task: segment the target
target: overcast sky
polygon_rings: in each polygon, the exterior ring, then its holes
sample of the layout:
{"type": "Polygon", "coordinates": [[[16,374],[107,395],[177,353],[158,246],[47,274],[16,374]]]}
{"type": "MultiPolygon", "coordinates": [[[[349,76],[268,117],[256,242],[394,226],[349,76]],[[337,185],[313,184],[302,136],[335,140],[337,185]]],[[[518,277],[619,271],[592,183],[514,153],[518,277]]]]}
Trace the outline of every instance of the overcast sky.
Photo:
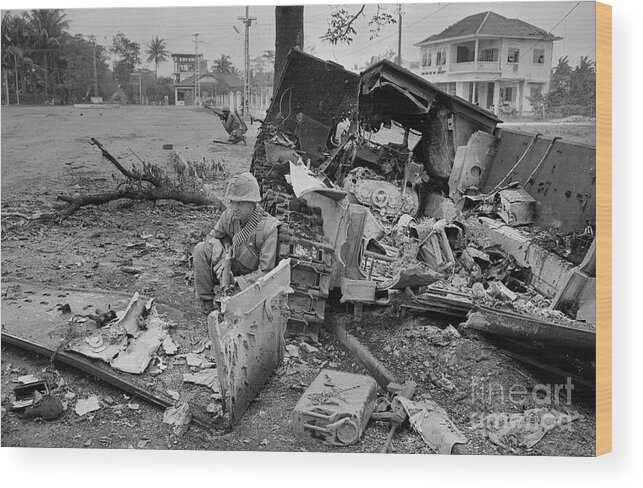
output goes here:
{"type": "MultiPolygon", "coordinates": [[[[194,34],[199,33],[199,50],[210,63],[222,54],[228,54],[237,67],[243,67],[243,25],[238,18],[246,13],[243,4],[224,7],[157,7],[177,2],[134,0],[129,2],[113,1],[109,5],[154,5],[150,7],[124,8],[73,8],[81,2],[58,1],[30,2],[29,8],[65,8],[71,33],[94,34],[98,43],[107,46],[111,44],[113,36],[120,31],[141,45],[141,56],[145,62],[145,47],[155,35],[165,39],[170,52],[195,52],[194,34]]],[[[583,54],[595,59],[595,6],[593,2],[488,2],[466,3],[452,2],[403,4],[403,28],[402,53],[406,61],[419,60],[419,50],[414,44],[431,35],[438,33],[466,16],[490,10],[509,18],[517,18],[549,31],[564,39],[554,43],[554,61],[566,54],[574,65],[583,54]]],[[[319,57],[332,60],[351,68],[356,64],[361,67],[374,55],[379,55],[390,49],[397,50],[397,24],[383,27],[378,37],[370,41],[367,20],[362,18],[356,24],[357,35],[353,43],[333,46],[319,39],[326,30],[331,9],[329,5],[306,4],[304,11],[305,46],[313,46],[319,57]]],[[[274,8],[266,1],[264,5],[250,6],[250,15],[257,18],[250,30],[250,52],[252,58],[269,49],[274,50],[275,33],[274,8]]],[[[172,62],[159,65],[159,75],[169,75],[172,71],[172,62]]],[[[395,13],[396,4],[380,4],[391,13],[395,13]]],[[[367,16],[375,11],[376,5],[367,5],[365,12],[367,16]]],[[[12,0],[8,0],[6,7],[25,7],[12,0]]],[[[352,11],[358,11],[359,3],[346,6],[352,11]]],[[[192,4],[205,3],[193,0],[192,4]]]]}

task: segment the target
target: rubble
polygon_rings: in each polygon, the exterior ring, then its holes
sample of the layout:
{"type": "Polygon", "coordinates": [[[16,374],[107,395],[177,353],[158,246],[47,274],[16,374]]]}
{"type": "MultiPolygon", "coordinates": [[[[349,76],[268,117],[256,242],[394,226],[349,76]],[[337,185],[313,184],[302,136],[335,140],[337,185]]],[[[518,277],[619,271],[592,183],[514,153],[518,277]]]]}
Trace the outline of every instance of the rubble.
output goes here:
{"type": "MultiPolygon", "coordinates": [[[[538,233],[559,236],[555,229],[539,229],[544,189],[536,180],[528,184],[511,183],[513,172],[528,165],[537,136],[522,154],[507,154],[495,116],[444,92],[388,62],[378,63],[359,76],[294,50],[258,137],[251,166],[261,185],[264,209],[280,219],[278,267],[242,293],[223,299],[221,310],[208,316],[209,343],[190,340],[174,342],[152,301],[135,294],[117,322],[97,321],[100,327],[74,339],[56,358],[77,365],[164,410],[164,421],[182,436],[191,420],[210,428],[211,423],[191,413],[184,394],[198,388],[175,391],[163,382],[164,395],[153,396],[149,387],[128,382],[68,353],[74,351],[128,373],[154,376],[180,364],[179,381],[209,388],[206,410],[207,419],[223,417],[228,427],[237,424],[273,373],[291,389],[302,391],[302,378],[324,367],[337,367],[339,359],[317,343],[319,326],[325,323],[371,377],[323,369],[295,407],[292,424],[298,439],[321,439],[337,447],[355,444],[363,434],[375,406],[377,388],[403,406],[413,428],[435,453],[452,453],[468,441],[443,408],[431,398],[410,399],[392,373],[356,337],[326,318],[326,302],[334,289],[342,289],[340,302],[356,304],[355,316],[360,319],[362,307],[378,304],[416,314],[447,317],[449,326],[418,325],[408,329],[403,341],[424,347],[416,377],[442,399],[466,399],[462,378],[473,375],[474,370],[457,371],[461,357],[476,351],[464,344],[473,330],[533,345],[591,353],[595,345],[591,298],[595,271],[588,260],[575,267],[560,253],[549,252],[534,235],[538,233]],[[490,189],[497,153],[502,148],[504,161],[519,162],[490,189]],[[291,332],[313,341],[285,343],[286,322],[291,332]],[[217,364],[202,354],[211,345],[217,364]],[[339,137],[335,130],[341,122],[348,130],[339,137]],[[311,84],[301,83],[301,76],[310,78],[311,84]],[[435,356],[446,366],[439,370],[435,356]]],[[[530,449],[548,432],[517,429],[488,432],[489,440],[506,449],[530,449]]],[[[96,398],[78,400],[75,411],[82,416],[101,406],[96,398]]],[[[552,144],[529,170],[529,181],[550,161],[552,144]]],[[[400,362],[407,344],[386,344],[381,350],[400,362]]],[[[117,269],[137,275],[144,271],[130,262],[117,269]]],[[[74,315],[69,325],[85,323],[86,316],[74,315]]],[[[521,420],[548,412],[527,410],[521,420]]],[[[480,353],[467,364],[485,363],[486,358],[480,353]]],[[[138,404],[128,402],[127,409],[138,412],[138,404]]]]}
{"type": "Polygon", "coordinates": [[[467,443],[467,439],[451,420],[445,410],[432,400],[428,398],[419,401],[415,401],[402,397],[399,400],[409,417],[409,420],[413,428],[417,431],[428,446],[435,452],[439,454],[452,454],[455,446],[459,444],[462,445],[467,443]]]}
{"type": "Polygon", "coordinates": [[[74,409],[77,415],[82,416],[95,411],[99,410],[101,407],[97,396],[93,396],[83,399],[79,399],[76,404],[74,409]]]}

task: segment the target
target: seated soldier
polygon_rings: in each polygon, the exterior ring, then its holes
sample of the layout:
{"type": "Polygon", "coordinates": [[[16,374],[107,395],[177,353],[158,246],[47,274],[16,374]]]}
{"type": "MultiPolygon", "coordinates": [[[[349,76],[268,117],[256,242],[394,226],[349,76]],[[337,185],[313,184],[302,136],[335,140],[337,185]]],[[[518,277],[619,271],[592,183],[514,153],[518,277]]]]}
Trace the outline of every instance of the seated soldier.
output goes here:
{"type": "Polygon", "coordinates": [[[237,285],[243,290],[270,271],[276,266],[278,247],[278,227],[280,223],[277,219],[269,215],[259,204],[261,198],[258,182],[250,172],[245,172],[233,175],[227,187],[226,196],[230,202],[228,209],[224,211],[213,229],[202,243],[197,244],[193,253],[193,260],[196,290],[201,302],[201,307],[204,313],[209,314],[214,308],[214,286],[227,281],[237,285]],[[225,254],[225,249],[231,249],[231,276],[223,277],[225,254]]]}
{"type": "Polygon", "coordinates": [[[229,135],[228,142],[235,144],[242,142],[246,144],[245,134],[248,130],[246,125],[236,112],[231,112],[229,107],[224,107],[222,110],[223,114],[222,121],[224,128],[229,135]]]}

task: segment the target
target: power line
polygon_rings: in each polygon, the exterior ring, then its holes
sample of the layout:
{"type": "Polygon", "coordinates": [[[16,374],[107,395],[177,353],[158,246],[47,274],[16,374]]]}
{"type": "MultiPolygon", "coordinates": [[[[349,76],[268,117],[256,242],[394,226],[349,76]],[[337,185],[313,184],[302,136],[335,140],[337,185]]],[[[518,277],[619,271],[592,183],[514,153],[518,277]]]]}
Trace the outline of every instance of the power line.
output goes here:
{"type": "MultiPolygon", "coordinates": [[[[551,32],[557,28],[576,8],[580,5],[581,1],[578,1],[570,10],[570,11],[561,18],[553,27],[548,30],[548,32],[551,32]]],[[[529,54],[535,48],[536,44],[533,44],[524,54],[525,56],[529,54]]],[[[505,73],[508,69],[513,69],[514,65],[513,64],[511,65],[506,67],[501,73],[501,75],[505,73]]]]}

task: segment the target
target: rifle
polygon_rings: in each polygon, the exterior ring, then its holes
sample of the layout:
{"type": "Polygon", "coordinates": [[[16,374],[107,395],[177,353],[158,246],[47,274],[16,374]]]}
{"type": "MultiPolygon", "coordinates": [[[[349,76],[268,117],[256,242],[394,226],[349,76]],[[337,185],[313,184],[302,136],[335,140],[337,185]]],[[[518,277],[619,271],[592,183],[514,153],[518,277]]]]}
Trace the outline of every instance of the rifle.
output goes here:
{"type": "Polygon", "coordinates": [[[227,120],[226,119],[226,117],[224,114],[222,110],[216,107],[206,107],[209,109],[213,111],[215,115],[216,115],[223,121],[227,120]]]}

